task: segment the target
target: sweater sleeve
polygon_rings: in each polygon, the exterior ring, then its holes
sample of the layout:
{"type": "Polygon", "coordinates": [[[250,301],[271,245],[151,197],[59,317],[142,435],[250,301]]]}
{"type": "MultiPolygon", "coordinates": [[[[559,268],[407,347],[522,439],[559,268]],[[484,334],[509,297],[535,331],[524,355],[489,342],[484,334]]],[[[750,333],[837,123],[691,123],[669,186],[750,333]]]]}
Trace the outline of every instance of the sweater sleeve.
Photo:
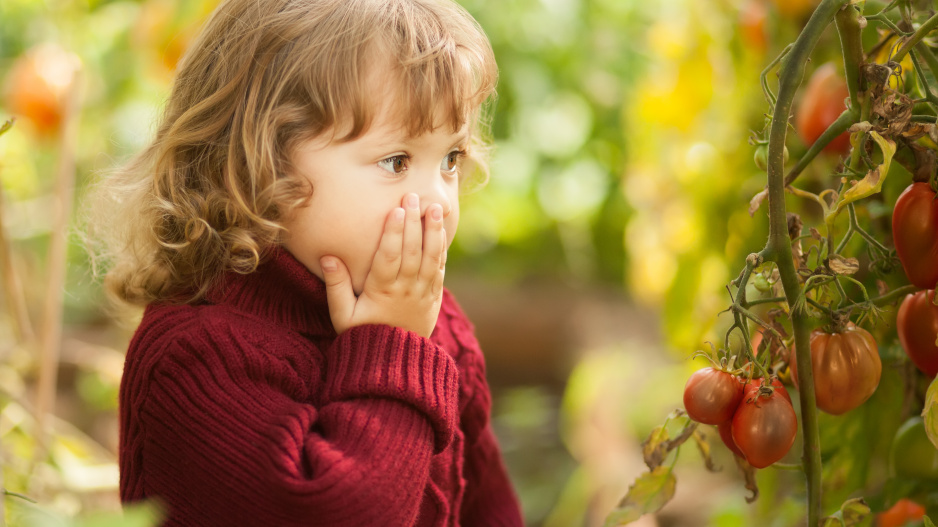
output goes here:
{"type": "Polygon", "coordinates": [[[463,505],[461,523],[463,527],[524,527],[519,503],[502,460],[501,454],[488,417],[489,409],[487,386],[469,405],[463,415],[464,422],[477,423],[478,427],[470,427],[471,433],[467,432],[466,459],[466,493],[463,505]]]}
{"type": "Polygon", "coordinates": [[[348,330],[322,351],[322,365],[303,370],[267,350],[258,336],[234,327],[206,332],[198,339],[175,340],[160,356],[139,414],[145,426],[143,453],[144,479],[148,494],[158,496],[169,509],[169,525],[231,526],[240,525],[316,526],[411,525],[415,521],[429,475],[431,456],[449,445],[455,425],[458,396],[456,365],[444,350],[416,334],[387,326],[363,326],[348,330]],[[304,392],[303,374],[321,378],[320,395],[304,392]]]}

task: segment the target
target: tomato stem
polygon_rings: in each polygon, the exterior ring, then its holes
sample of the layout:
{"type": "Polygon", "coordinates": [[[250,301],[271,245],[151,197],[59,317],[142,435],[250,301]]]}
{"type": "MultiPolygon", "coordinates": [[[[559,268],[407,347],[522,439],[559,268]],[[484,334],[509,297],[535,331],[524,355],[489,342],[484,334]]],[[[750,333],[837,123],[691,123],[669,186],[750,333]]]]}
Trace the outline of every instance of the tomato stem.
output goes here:
{"type": "Polygon", "coordinates": [[[846,110],[825,130],[798,161],[785,177],[784,186],[790,186],[810,163],[830,142],[843,133],[847,131],[850,126],[858,121],[859,112],[849,109],[846,110]]]}
{"type": "MultiPolygon", "coordinates": [[[[792,257],[792,243],[788,233],[783,160],[782,156],[788,129],[794,95],[804,77],[805,65],[822,34],[848,0],[822,0],[793,45],[781,68],[777,100],[774,110],[769,136],[768,173],[768,199],[770,222],[769,236],[764,253],[777,264],[784,291],[791,307],[802,294],[801,285],[792,257]]],[[[808,318],[805,313],[792,310],[791,315],[797,353],[798,376],[801,380],[799,393],[802,412],[802,426],[804,441],[803,462],[805,470],[808,502],[807,511],[808,525],[817,527],[821,514],[821,464],[817,406],[810,355],[808,318]]],[[[844,45],[853,45],[853,39],[843,39],[844,45]]],[[[843,122],[844,130],[849,127],[849,123],[843,122]]]]}
{"type": "Polygon", "coordinates": [[[892,59],[896,62],[901,62],[907,53],[917,44],[932,30],[938,27],[938,14],[935,14],[927,20],[907,39],[899,50],[895,54],[892,59]]]}

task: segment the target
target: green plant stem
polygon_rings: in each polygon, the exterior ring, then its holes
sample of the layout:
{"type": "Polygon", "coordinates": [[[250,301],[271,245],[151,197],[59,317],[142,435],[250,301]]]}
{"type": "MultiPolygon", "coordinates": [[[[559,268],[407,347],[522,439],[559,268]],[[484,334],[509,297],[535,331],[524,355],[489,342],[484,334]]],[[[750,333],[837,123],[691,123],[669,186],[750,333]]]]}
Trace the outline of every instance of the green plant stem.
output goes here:
{"type": "Polygon", "coordinates": [[[882,306],[892,304],[906,295],[914,293],[920,290],[920,289],[913,285],[906,285],[895,289],[883,295],[864,302],[854,303],[843,307],[838,310],[840,312],[846,312],[866,304],[872,304],[878,306],[882,306]]]}
{"type": "Polygon", "coordinates": [[[833,140],[841,134],[847,131],[849,127],[858,121],[859,112],[852,109],[848,109],[843,112],[818,138],[809,148],[807,152],[803,155],[785,177],[784,186],[791,185],[816,156],[833,140]]]}
{"type": "Polygon", "coordinates": [[[930,48],[921,42],[916,45],[914,50],[917,55],[920,55],[932,73],[933,77],[938,81],[938,60],[930,48]]]}
{"type": "Polygon", "coordinates": [[[750,300],[745,303],[743,307],[750,307],[761,304],[782,302],[786,301],[786,297],[775,297],[750,300]]]}
{"type": "Polygon", "coordinates": [[[860,82],[860,65],[863,59],[860,22],[861,12],[857,5],[848,5],[847,7],[838,11],[834,18],[844,55],[845,77],[847,84],[851,108],[858,108],[860,103],[859,94],[861,89],[860,82]]]}
{"type": "Polygon", "coordinates": [[[900,63],[907,53],[917,44],[932,30],[938,27],[938,14],[935,14],[923,23],[912,35],[907,38],[903,44],[891,59],[900,63]]]}
{"type": "MultiPolygon", "coordinates": [[[[848,0],[822,0],[795,41],[781,68],[778,93],[769,135],[768,170],[768,200],[770,223],[768,242],[765,251],[777,265],[786,297],[790,306],[794,306],[801,293],[801,287],[792,257],[791,241],[788,234],[783,161],[783,153],[794,96],[804,76],[806,62],[824,31],[848,0]]],[[[808,319],[805,313],[793,309],[791,314],[797,352],[798,373],[801,387],[799,391],[802,414],[802,428],[804,441],[803,460],[807,490],[807,525],[817,527],[821,514],[821,463],[817,408],[813,374],[810,357],[808,319]]],[[[852,38],[841,38],[844,43],[854,42],[852,38]]],[[[847,50],[844,57],[853,56],[853,50],[847,50]]]]}

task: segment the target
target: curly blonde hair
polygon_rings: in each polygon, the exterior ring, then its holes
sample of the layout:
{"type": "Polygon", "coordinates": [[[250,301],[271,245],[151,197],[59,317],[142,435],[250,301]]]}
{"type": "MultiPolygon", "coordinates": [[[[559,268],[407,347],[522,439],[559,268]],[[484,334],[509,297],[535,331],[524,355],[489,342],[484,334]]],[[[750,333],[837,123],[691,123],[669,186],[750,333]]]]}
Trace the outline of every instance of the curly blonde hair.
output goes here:
{"type": "Polygon", "coordinates": [[[284,216],[307,202],[313,190],[290,162],[298,145],[347,122],[350,133],[333,140],[351,140],[366,132],[377,112],[366,83],[369,66],[375,58],[386,61],[397,77],[395,104],[409,118],[408,132],[415,135],[434,130],[441,109],[455,131],[470,122],[473,139],[469,158],[478,173],[488,176],[482,157],[485,107],[494,94],[497,72],[491,46],[482,29],[463,8],[447,0],[226,0],[215,10],[182,60],[153,142],[102,182],[100,190],[108,205],[96,207],[92,239],[104,240],[93,252],[105,271],[104,288],[116,300],[141,305],[157,301],[192,302],[200,300],[223,272],[252,273],[263,259],[266,249],[279,243],[284,216]]]}

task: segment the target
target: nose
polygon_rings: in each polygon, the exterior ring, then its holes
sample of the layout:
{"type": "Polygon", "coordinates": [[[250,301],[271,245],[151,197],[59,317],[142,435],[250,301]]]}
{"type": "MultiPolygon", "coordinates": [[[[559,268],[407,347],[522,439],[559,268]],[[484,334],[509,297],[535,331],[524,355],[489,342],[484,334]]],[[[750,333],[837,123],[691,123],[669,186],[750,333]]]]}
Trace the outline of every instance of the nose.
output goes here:
{"type": "Polygon", "coordinates": [[[425,216],[430,205],[437,203],[441,205],[444,219],[452,212],[453,206],[449,190],[443,181],[434,178],[434,182],[429,182],[420,189],[415,190],[420,199],[421,217],[425,216]]]}

